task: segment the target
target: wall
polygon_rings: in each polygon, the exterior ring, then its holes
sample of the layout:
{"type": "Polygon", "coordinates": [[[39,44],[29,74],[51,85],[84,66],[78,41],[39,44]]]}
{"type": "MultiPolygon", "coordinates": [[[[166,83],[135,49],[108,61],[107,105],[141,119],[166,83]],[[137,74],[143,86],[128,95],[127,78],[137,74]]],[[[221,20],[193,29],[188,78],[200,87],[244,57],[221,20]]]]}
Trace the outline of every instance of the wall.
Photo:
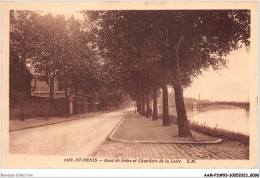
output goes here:
{"type": "MultiPolygon", "coordinates": [[[[51,106],[47,98],[38,97],[32,96],[34,97],[29,97],[25,99],[24,104],[24,110],[25,118],[45,117],[47,116],[49,110],[50,108],[50,116],[62,116],[66,113],[64,111],[66,110],[65,105],[66,104],[63,99],[54,99],[52,104],[51,106]]],[[[19,119],[20,109],[20,103],[18,102],[14,103],[12,103],[12,108],[10,104],[10,119],[12,120],[19,119]]]]}

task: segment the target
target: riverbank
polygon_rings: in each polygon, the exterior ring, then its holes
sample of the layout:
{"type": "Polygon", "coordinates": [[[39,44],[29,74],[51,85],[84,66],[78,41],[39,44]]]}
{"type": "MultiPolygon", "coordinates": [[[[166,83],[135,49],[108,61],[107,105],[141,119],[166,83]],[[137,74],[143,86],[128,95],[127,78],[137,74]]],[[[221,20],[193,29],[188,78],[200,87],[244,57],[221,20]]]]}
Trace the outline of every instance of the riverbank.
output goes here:
{"type": "MultiPolygon", "coordinates": [[[[191,129],[200,133],[208,135],[208,136],[217,137],[227,141],[239,141],[247,145],[249,145],[249,136],[241,134],[241,133],[232,132],[224,130],[225,129],[220,129],[216,127],[215,128],[211,128],[207,126],[202,124],[198,124],[198,122],[189,122],[190,129],[191,129]]],[[[172,115],[170,115],[170,118],[171,122],[177,124],[177,117],[172,115]]]]}
{"type": "Polygon", "coordinates": [[[191,132],[193,137],[178,137],[178,128],[176,124],[172,124],[169,126],[162,126],[161,120],[155,120],[155,121],[150,118],[149,119],[136,113],[136,115],[133,111],[129,111],[126,116],[118,126],[112,133],[109,138],[113,141],[123,142],[130,143],[158,143],[156,144],[163,143],[168,144],[172,143],[185,144],[208,144],[219,143],[223,140],[216,137],[212,137],[204,134],[202,134],[193,130],[191,132]]]}

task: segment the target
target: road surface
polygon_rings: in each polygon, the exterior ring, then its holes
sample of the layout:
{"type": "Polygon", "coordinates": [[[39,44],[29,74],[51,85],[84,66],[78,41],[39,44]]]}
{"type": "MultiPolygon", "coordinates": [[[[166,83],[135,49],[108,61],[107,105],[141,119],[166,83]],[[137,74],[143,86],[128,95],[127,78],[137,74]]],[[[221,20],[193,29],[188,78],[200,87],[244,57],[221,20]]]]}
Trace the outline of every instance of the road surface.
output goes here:
{"type": "Polygon", "coordinates": [[[117,111],[83,119],[77,120],[46,126],[29,129],[18,131],[10,132],[10,153],[15,154],[27,154],[50,155],[76,156],[85,157],[116,158],[148,158],[161,159],[165,158],[172,159],[222,159],[249,159],[249,146],[237,141],[224,141],[218,144],[168,144],[157,144],[135,143],[123,143],[110,141],[106,139],[124,116],[127,113],[123,111],[117,111]]]}
{"type": "Polygon", "coordinates": [[[20,131],[10,132],[10,145],[9,149],[11,154],[27,154],[50,155],[55,155],[78,156],[94,156],[96,154],[112,131],[117,125],[121,120],[126,113],[123,111],[117,111],[108,113],[89,118],[77,120],[46,126],[22,130],[20,131]]]}
{"type": "Polygon", "coordinates": [[[210,159],[223,160],[225,159],[230,160],[249,160],[249,146],[241,143],[237,141],[224,141],[218,144],[163,144],[141,143],[128,143],[114,142],[108,140],[103,146],[96,156],[96,157],[101,158],[136,158],[171,159],[195,159],[212,160],[210,159]]]}

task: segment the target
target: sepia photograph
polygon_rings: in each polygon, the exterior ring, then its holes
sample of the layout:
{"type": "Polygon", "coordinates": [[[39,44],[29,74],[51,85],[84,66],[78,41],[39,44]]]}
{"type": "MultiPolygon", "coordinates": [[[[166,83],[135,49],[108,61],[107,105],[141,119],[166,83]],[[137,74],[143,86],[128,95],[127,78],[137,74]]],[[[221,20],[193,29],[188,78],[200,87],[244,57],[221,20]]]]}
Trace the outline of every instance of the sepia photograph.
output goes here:
{"type": "Polygon", "coordinates": [[[9,168],[183,168],[258,168],[258,99],[257,18],[257,3],[249,2],[245,3],[241,2],[218,3],[216,7],[212,3],[156,2],[116,2],[83,2],[79,3],[53,2],[44,3],[30,2],[6,2],[2,7],[2,22],[6,25],[2,26],[2,96],[2,167],[9,168]]]}

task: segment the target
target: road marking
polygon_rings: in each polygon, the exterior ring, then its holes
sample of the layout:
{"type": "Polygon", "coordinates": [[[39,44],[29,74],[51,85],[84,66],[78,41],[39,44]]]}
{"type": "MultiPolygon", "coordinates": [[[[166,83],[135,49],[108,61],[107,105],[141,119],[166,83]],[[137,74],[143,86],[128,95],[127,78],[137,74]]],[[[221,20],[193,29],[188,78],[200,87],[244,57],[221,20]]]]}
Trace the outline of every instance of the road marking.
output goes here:
{"type": "Polygon", "coordinates": [[[126,114],[121,120],[118,124],[113,130],[109,137],[110,140],[113,140],[113,138],[112,138],[114,134],[117,130],[119,126],[120,126],[127,116],[129,114],[126,114]]]}

